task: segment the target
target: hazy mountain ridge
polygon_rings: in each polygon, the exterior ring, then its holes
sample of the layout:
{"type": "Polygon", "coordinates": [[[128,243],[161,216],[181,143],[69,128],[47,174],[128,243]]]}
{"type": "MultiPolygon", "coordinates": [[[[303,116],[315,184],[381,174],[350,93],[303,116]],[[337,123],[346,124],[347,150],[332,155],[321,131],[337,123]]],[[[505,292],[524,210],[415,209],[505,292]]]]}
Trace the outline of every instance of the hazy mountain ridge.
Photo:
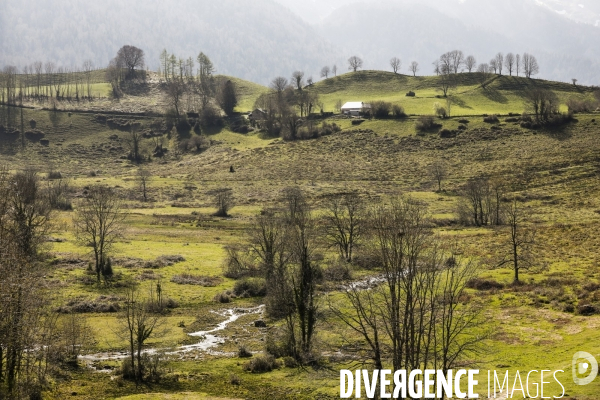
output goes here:
{"type": "Polygon", "coordinates": [[[284,7],[269,0],[256,0],[250,4],[242,0],[221,0],[217,3],[209,0],[181,0],[175,8],[171,3],[150,0],[137,7],[136,3],[105,0],[101,4],[82,0],[74,0],[49,4],[43,1],[31,2],[29,7],[24,7],[16,0],[4,0],[0,6],[0,56],[1,63],[23,66],[37,60],[51,60],[60,65],[79,65],[86,59],[92,59],[97,66],[105,66],[123,44],[132,44],[145,50],[147,63],[153,70],[159,66],[159,54],[164,48],[182,58],[195,57],[201,50],[210,56],[218,72],[263,83],[280,74],[287,76],[295,69],[318,70],[336,54],[336,49],[320,38],[312,27],[284,7]]]}
{"type": "Polygon", "coordinates": [[[486,62],[499,51],[535,54],[540,62],[540,78],[566,81],[576,77],[583,84],[598,84],[600,80],[600,43],[596,39],[600,31],[593,25],[571,21],[575,11],[588,10],[586,18],[596,18],[592,0],[579,0],[585,4],[583,9],[573,0],[513,0],[499,2],[492,0],[396,0],[392,2],[340,0],[257,0],[250,3],[239,0],[222,0],[217,3],[207,0],[181,0],[176,6],[155,0],[149,0],[140,4],[135,2],[74,0],[57,2],[4,0],[0,4],[0,64],[22,66],[37,60],[50,61],[66,66],[80,65],[85,59],[92,59],[96,66],[104,67],[122,45],[132,44],[145,50],[147,63],[152,70],[159,66],[158,54],[165,48],[180,57],[195,57],[201,50],[210,56],[218,72],[265,84],[278,75],[289,77],[294,70],[301,70],[318,80],[321,66],[337,64],[340,73],[347,70],[346,59],[354,53],[364,58],[364,68],[389,70],[389,58],[396,56],[403,60],[402,72],[407,73],[407,65],[414,60],[420,63],[420,74],[431,74],[433,60],[446,51],[458,49],[475,56],[479,62],[486,62]],[[555,10],[559,5],[574,11],[559,15],[555,10]],[[320,22],[311,25],[307,21],[320,22]]]}

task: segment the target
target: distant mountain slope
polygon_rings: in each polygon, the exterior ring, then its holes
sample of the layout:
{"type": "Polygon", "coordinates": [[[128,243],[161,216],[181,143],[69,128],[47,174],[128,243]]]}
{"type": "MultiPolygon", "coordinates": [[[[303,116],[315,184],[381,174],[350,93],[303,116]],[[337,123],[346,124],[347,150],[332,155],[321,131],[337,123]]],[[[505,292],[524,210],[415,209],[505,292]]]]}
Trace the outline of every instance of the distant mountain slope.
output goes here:
{"type": "Polygon", "coordinates": [[[398,0],[387,3],[359,3],[339,8],[319,24],[319,30],[324,37],[348,52],[354,52],[364,56],[366,67],[377,69],[389,69],[388,59],[396,55],[404,61],[404,72],[410,61],[415,60],[421,64],[421,73],[430,75],[432,61],[445,51],[460,49],[475,56],[479,62],[487,62],[498,52],[529,52],[536,55],[540,64],[540,78],[565,81],[576,78],[582,83],[593,84],[600,82],[600,43],[597,39],[600,33],[597,28],[587,24],[579,24],[531,1],[517,0],[508,0],[500,2],[494,0],[458,1],[415,0],[398,0]]]}
{"type": "Polygon", "coordinates": [[[0,64],[23,66],[37,60],[50,60],[66,66],[79,65],[86,59],[92,59],[97,66],[105,66],[123,44],[132,44],[145,50],[147,64],[155,70],[158,66],[158,57],[163,48],[185,58],[191,56],[195,58],[200,51],[207,53],[215,64],[217,72],[263,83],[278,75],[290,76],[295,69],[318,71],[323,64],[332,63],[337,51],[318,36],[314,29],[286,8],[270,0],[254,0],[250,2],[239,0],[181,0],[175,3],[156,0],[136,1],[105,0],[101,1],[77,0],[50,2],[42,0],[0,0],[0,64]]]}

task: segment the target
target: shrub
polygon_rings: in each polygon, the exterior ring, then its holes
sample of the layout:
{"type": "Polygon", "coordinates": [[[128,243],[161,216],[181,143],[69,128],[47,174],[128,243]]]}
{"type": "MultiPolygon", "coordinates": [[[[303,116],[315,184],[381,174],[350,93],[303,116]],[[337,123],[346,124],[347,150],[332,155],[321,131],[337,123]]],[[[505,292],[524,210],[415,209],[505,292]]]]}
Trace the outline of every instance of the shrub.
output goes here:
{"type": "Polygon", "coordinates": [[[258,270],[251,262],[248,256],[248,252],[244,249],[236,246],[227,246],[226,249],[227,254],[223,268],[223,275],[228,278],[237,279],[247,276],[253,276],[258,274],[258,270]]]}
{"type": "Polygon", "coordinates": [[[220,112],[217,108],[212,105],[208,104],[202,110],[201,115],[201,119],[202,125],[207,126],[222,126],[224,122],[220,112]]]}
{"type": "Polygon", "coordinates": [[[223,304],[228,303],[231,301],[231,297],[225,292],[221,292],[223,293],[218,293],[213,297],[213,301],[218,302],[216,303],[221,303],[223,304]]]}
{"type": "Polygon", "coordinates": [[[325,120],[322,124],[321,131],[321,135],[327,135],[341,131],[341,127],[340,127],[335,123],[328,124],[325,120]]]}
{"type": "Polygon", "coordinates": [[[298,363],[294,358],[290,356],[287,356],[283,358],[284,366],[288,368],[294,368],[298,367],[298,363]]]}
{"type": "Polygon", "coordinates": [[[460,130],[467,130],[467,126],[462,124],[460,125],[459,125],[457,129],[460,130]]]}
{"type": "Polygon", "coordinates": [[[179,122],[176,125],[176,129],[178,133],[185,133],[189,132],[192,127],[191,126],[187,120],[186,118],[180,118],[179,122]]]}
{"type": "Polygon", "coordinates": [[[261,297],[266,295],[266,283],[265,279],[261,278],[243,278],[235,283],[234,287],[233,292],[236,296],[245,297],[261,297]]]}
{"type": "Polygon", "coordinates": [[[340,260],[326,267],[323,271],[323,277],[328,281],[334,282],[338,281],[351,280],[352,276],[349,264],[342,260],[340,260]]]}
{"type": "Polygon", "coordinates": [[[478,290],[483,291],[495,289],[503,289],[504,285],[494,280],[490,279],[489,280],[478,278],[473,278],[467,282],[466,286],[469,288],[478,290]]]}
{"type": "Polygon", "coordinates": [[[60,179],[62,178],[62,174],[58,171],[56,171],[50,170],[47,174],[47,179],[50,180],[60,179]]]}
{"type": "Polygon", "coordinates": [[[358,125],[362,124],[365,120],[363,119],[353,119],[351,123],[353,125],[358,125]]]}
{"type": "Polygon", "coordinates": [[[260,373],[269,372],[275,369],[279,368],[279,364],[273,356],[269,354],[265,354],[263,355],[259,355],[254,358],[244,365],[244,370],[254,373],[260,373]]]}
{"type": "Polygon", "coordinates": [[[222,282],[222,278],[217,276],[194,275],[187,273],[183,273],[172,277],[171,282],[179,284],[192,285],[196,285],[206,287],[214,287],[218,285],[222,282]]]}
{"type": "Polygon", "coordinates": [[[403,107],[399,105],[395,104],[392,107],[392,112],[395,118],[400,119],[400,118],[404,118],[407,116],[405,112],[403,107]]]}
{"type": "Polygon", "coordinates": [[[381,267],[382,263],[381,257],[378,253],[372,252],[360,252],[355,254],[352,261],[353,264],[363,269],[372,270],[381,267]]]}
{"type": "Polygon", "coordinates": [[[441,106],[439,102],[435,102],[433,108],[434,112],[438,117],[443,118],[447,118],[447,113],[446,109],[442,106],[441,106]]]}
{"type": "Polygon", "coordinates": [[[514,123],[515,122],[519,122],[519,118],[515,117],[510,117],[505,119],[505,122],[510,122],[514,123]]]}
{"type": "Polygon", "coordinates": [[[460,119],[457,121],[461,124],[468,124],[470,121],[466,119],[460,119]]]}
{"type": "Polygon", "coordinates": [[[234,374],[231,374],[230,377],[230,383],[233,385],[239,385],[241,384],[241,380],[238,375],[234,374]]]}
{"type": "Polygon", "coordinates": [[[242,345],[243,346],[239,346],[238,351],[238,357],[241,358],[249,358],[253,356],[253,355],[246,347],[242,345]]]}
{"type": "Polygon", "coordinates": [[[498,123],[499,121],[497,115],[493,114],[492,115],[486,116],[484,117],[483,121],[487,123],[498,123]]]}
{"type": "Polygon", "coordinates": [[[31,129],[35,129],[37,124],[36,120],[32,119],[29,122],[31,129]]]}
{"type": "Polygon", "coordinates": [[[409,97],[413,97],[415,96],[415,92],[411,91],[410,91],[406,93],[406,96],[409,97]]]}
{"type": "Polygon", "coordinates": [[[441,127],[441,125],[435,122],[435,117],[432,115],[420,115],[415,125],[416,129],[419,131],[426,131],[441,127]]]}
{"type": "Polygon", "coordinates": [[[577,309],[577,313],[584,316],[588,316],[593,315],[598,313],[598,308],[595,306],[591,304],[581,304],[583,305],[578,305],[577,309]]]}
{"type": "Polygon", "coordinates": [[[388,117],[390,113],[392,108],[392,104],[388,102],[380,101],[374,101],[376,102],[372,102],[371,107],[372,112],[375,118],[386,118],[388,117]]]}
{"type": "Polygon", "coordinates": [[[124,379],[135,379],[136,373],[131,364],[131,360],[130,358],[126,358],[122,360],[120,369],[120,373],[124,379]]]}
{"type": "Polygon", "coordinates": [[[457,133],[456,131],[447,129],[442,129],[439,134],[440,137],[443,138],[451,138],[456,137],[457,133]]]}
{"type": "Polygon", "coordinates": [[[591,112],[596,108],[594,102],[589,100],[582,100],[574,98],[569,98],[566,103],[568,107],[569,112],[575,113],[586,112],[591,112]]]}

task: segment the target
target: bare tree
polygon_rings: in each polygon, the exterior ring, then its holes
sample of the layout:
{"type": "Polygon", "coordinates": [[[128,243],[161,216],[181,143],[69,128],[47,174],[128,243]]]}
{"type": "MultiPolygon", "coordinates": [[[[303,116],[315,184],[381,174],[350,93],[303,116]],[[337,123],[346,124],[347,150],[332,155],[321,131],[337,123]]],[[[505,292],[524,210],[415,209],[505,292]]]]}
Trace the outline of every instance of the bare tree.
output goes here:
{"type": "Polygon", "coordinates": [[[213,199],[215,206],[217,210],[215,214],[216,216],[225,217],[229,216],[228,212],[234,205],[234,199],[232,190],[229,188],[221,188],[213,191],[213,199]]]}
{"type": "Polygon", "coordinates": [[[135,74],[135,68],[141,69],[145,66],[144,51],[134,46],[129,45],[125,45],[118,50],[116,58],[121,61],[123,66],[128,69],[128,77],[133,77],[135,74]]]}
{"type": "Polygon", "coordinates": [[[521,58],[520,54],[516,54],[515,59],[515,67],[516,75],[519,76],[519,74],[521,66],[521,58]]]}
{"type": "Polygon", "coordinates": [[[138,291],[135,288],[131,287],[126,290],[126,299],[122,309],[118,317],[121,327],[121,336],[127,339],[129,346],[129,351],[131,370],[135,375],[136,384],[143,381],[145,367],[142,356],[144,346],[151,337],[161,337],[165,332],[163,328],[164,321],[164,317],[160,314],[152,312],[151,300],[141,298],[138,291]]]}
{"type": "Polygon", "coordinates": [[[78,242],[82,245],[91,247],[94,255],[95,270],[99,284],[102,275],[107,279],[111,277],[113,271],[108,268],[109,263],[108,258],[114,244],[122,235],[124,215],[122,211],[122,204],[120,199],[113,189],[103,186],[91,186],[86,196],[81,203],[76,211],[77,213],[74,219],[78,242]]]}
{"type": "Polygon", "coordinates": [[[492,69],[494,74],[497,74],[498,72],[498,67],[497,60],[494,58],[490,60],[489,65],[490,69],[492,69]]]}
{"type": "Polygon", "coordinates": [[[470,55],[466,57],[465,62],[465,66],[468,72],[470,73],[475,69],[476,65],[476,60],[474,56],[470,55]]]}
{"type": "Polygon", "coordinates": [[[291,258],[291,253],[286,238],[287,226],[282,215],[272,209],[264,209],[256,219],[249,232],[250,240],[250,248],[259,261],[260,268],[265,278],[267,285],[267,293],[265,301],[267,314],[275,318],[283,318],[293,313],[294,305],[292,293],[288,279],[288,269],[291,258]]]}
{"type": "Polygon", "coordinates": [[[418,62],[414,61],[413,60],[409,66],[409,72],[410,70],[413,74],[413,76],[416,76],[416,74],[419,70],[419,66],[418,62]]]}
{"type": "Polygon", "coordinates": [[[531,55],[527,53],[524,53],[522,58],[523,68],[526,77],[529,78],[539,73],[539,66],[535,56],[531,55]]]}
{"type": "Polygon", "coordinates": [[[495,57],[496,65],[498,70],[498,74],[502,76],[502,72],[504,63],[504,56],[500,51],[495,57]]]}
{"type": "Polygon", "coordinates": [[[297,188],[287,188],[284,193],[284,201],[286,205],[285,219],[287,227],[287,233],[293,266],[290,272],[289,277],[294,304],[294,312],[286,317],[287,332],[289,340],[288,346],[296,359],[305,360],[310,357],[318,318],[318,303],[316,293],[317,272],[318,268],[315,261],[315,252],[318,244],[317,225],[303,192],[297,188]]]}
{"type": "Polygon", "coordinates": [[[458,73],[465,61],[464,54],[462,51],[458,50],[454,50],[450,52],[449,53],[451,65],[450,65],[452,73],[456,74],[458,73]]]}
{"type": "Polygon", "coordinates": [[[515,198],[504,208],[505,217],[508,228],[508,238],[502,246],[504,255],[496,262],[494,262],[493,267],[498,268],[508,265],[513,269],[515,283],[519,283],[519,274],[520,270],[539,269],[544,268],[544,264],[534,252],[536,243],[536,229],[532,226],[527,224],[527,221],[530,217],[531,212],[522,208],[515,198]]]}
{"type": "Polygon", "coordinates": [[[468,361],[480,350],[484,335],[474,334],[473,329],[483,325],[482,308],[475,303],[462,304],[458,299],[464,295],[468,281],[477,275],[476,265],[462,259],[454,248],[444,250],[439,239],[431,235],[424,207],[410,199],[400,198],[388,206],[378,205],[371,214],[370,221],[371,230],[370,243],[379,252],[383,271],[382,281],[377,287],[361,292],[352,288],[346,291],[346,302],[343,307],[333,305],[332,310],[348,327],[360,335],[366,345],[360,350],[378,367],[388,361],[394,370],[402,369],[411,370],[431,368],[446,371],[468,361]],[[352,311],[346,311],[349,304],[352,311]]]}
{"type": "Polygon", "coordinates": [[[352,262],[353,251],[362,234],[364,213],[364,206],[359,196],[355,193],[344,193],[330,199],[327,205],[327,210],[325,216],[325,227],[326,237],[332,246],[337,248],[340,256],[347,262],[352,262]]]}
{"type": "Polygon", "coordinates": [[[525,96],[525,100],[526,106],[535,114],[536,121],[541,122],[547,122],[552,114],[558,112],[559,106],[559,100],[555,93],[548,89],[540,88],[533,88],[526,91],[525,96]]]}
{"type": "Polygon", "coordinates": [[[134,161],[135,163],[139,163],[142,161],[141,144],[143,137],[142,133],[139,131],[139,127],[136,125],[131,125],[129,135],[125,138],[126,143],[129,148],[129,152],[128,156],[130,160],[134,161]]]}
{"type": "Polygon", "coordinates": [[[87,322],[86,318],[74,313],[70,313],[60,319],[60,332],[63,344],[69,359],[76,362],[78,357],[86,348],[92,344],[93,337],[93,333],[92,329],[87,322]]]}
{"type": "Polygon", "coordinates": [[[393,57],[390,61],[390,66],[391,66],[394,73],[398,73],[398,72],[401,68],[401,61],[399,58],[395,57],[393,57]]]}
{"type": "Polygon", "coordinates": [[[439,81],[440,89],[442,92],[444,97],[447,97],[448,95],[449,90],[455,86],[456,86],[456,82],[455,75],[450,73],[449,71],[444,68],[442,72],[439,76],[439,81]]]}
{"type": "Polygon", "coordinates": [[[462,190],[463,199],[459,204],[459,217],[462,222],[478,226],[491,225],[500,225],[502,222],[501,207],[502,201],[506,188],[505,182],[501,179],[496,178],[492,179],[481,176],[469,180],[462,190]]]}
{"type": "Polygon", "coordinates": [[[282,77],[279,77],[275,78],[271,81],[270,88],[278,93],[282,93],[288,86],[288,81],[286,78],[282,77]]]}
{"type": "Polygon", "coordinates": [[[292,80],[295,84],[297,90],[301,90],[304,85],[304,72],[302,71],[294,71],[292,75],[292,80]]]}
{"type": "Polygon", "coordinates": [[[507,53],[505,57],[505,58],[504,62],[509,72],[509,75],[512,76],[513,71],[515,67],[515,57],[513,53],[507,53]]]}
{"type": "Polygon", "coordinates": [[[430,173],[433,179],[437,182],[438,186],[438,192],[441,192],[442,188],[442,181],[447,178],[448,171],[448,167],[446,163],[442,161],[436,161],[431,165],[430,169],[430,173]]]}
{"type": "Polygon", "coordinates": [[[91,85],[93,66],[93,62],[90,60],[86,60],[83,64],[83,70],[85,78],[87,96],[90,100],[92,96],[91,93],[91,85]]]}
{"type": "Polygon", "coordinates": [[[149,183],[152,181],[153,177],[150,171],[144,168],[139,168],[136,174],[136,180],[140,189],[142,193],[143,201],[145,202],[149,200],[147,196],[149,183]]]}
{"type": "Polygon", "coordinates": [[[178,122],[180,118],[180,107],[182,98],[186,91],[186,87],[182,80],[175,79],[166,83],[166,91],[167,97],[169,101],[170,106],[175,110],[177,117],[178,122]]]}
{"type": "Polygon", "coordinates": [[[490,68],[488,64],[486,63],[481,63],[483,64],[479,64],[477,71],[480,75],[480,82],[482,87],[485,87],[485,84],[489,78],[491,73],[490,72],[490,68]]]}
{"type": "Polygon", "coordinates": [[[331,70],[335,77],[336,75],[337,77],[337,69],[338,71],[337,65],[334,64],[332,68],[332,70],[331,70]]]}
{"type": "Polygon", "coordinates": [[[363,60],[357,56],[353,56],[348,59],[349,68],[347,69],[352,70],[355,72],[359,69],[362,68],[363,62],[363,60]]]}
{"type": "Polygon", "coordinates": [[[325,78],[326,79],[327,79],[329,74],[331,71],[329,66],[325,66],[321,69],[320,76],[325,78]]]}

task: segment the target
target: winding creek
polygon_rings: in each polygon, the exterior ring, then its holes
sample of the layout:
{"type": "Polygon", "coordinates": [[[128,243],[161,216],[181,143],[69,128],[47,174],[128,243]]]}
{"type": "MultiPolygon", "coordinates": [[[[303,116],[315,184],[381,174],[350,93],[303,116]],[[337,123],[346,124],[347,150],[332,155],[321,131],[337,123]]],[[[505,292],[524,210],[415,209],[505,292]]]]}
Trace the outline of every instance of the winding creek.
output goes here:
{"type": "MultiPolygon", "coordinates": [[[[264,312],[264,305],[250,308],[232,308],[220,311],[211,311],[214,313],[227,318],[212,329],[193,332],[187,335],[193,337],[197,337],[201,340],[194,344],[181,346],[175,350],[169,351],[165,351],[165,355],[180,355],[192,351],[199,351],[207,353],[212,353],[212,349],[217,345],[225,343],[226,339],[216,334],[241,317],[247,315],[258,314],[262,316],[264,312]]],[[[78,359],[88,363],[92,363],[101,361],[116,360],[127,358],[130,354],[125,351],[120,352],[105,352],[85,355],[81,355],[78,359]]],[[[154,354],[160,350],[154,348],[144,349],[144,354],[154,354]]]]}

